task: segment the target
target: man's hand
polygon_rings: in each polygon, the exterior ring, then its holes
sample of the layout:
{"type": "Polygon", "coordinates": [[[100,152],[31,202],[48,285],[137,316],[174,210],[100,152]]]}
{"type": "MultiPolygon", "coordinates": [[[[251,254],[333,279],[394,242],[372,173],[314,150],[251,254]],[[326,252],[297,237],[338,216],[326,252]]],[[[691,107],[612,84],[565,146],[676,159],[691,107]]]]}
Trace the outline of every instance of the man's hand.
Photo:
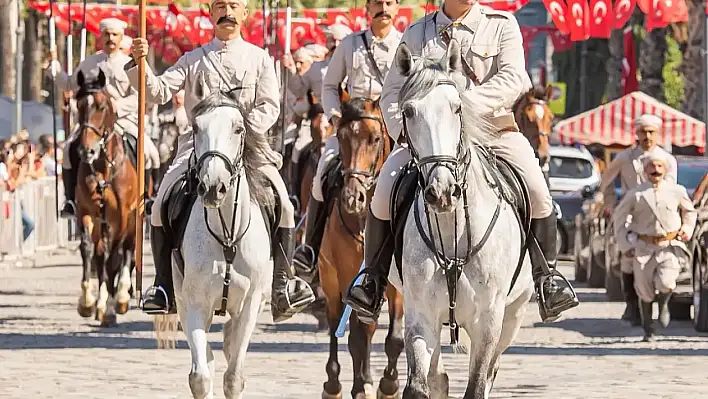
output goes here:
{"type": "Polygon", "coordinates": [[[295,64],[291,54],[284,54],[281,58],[281,63],[283,67],[289,70],[293,71],[295,68],[295,64]]]}
{"type": "Polygon", "coordinates": [[[678,236],[682,241],[687,242],[691,239],[690,238],[686,232],[682,229],[680,229],[678,233],[678,236]]]}
{"type": "Polygon", "coordinates": [[[132,58],[137,62],[140,58],[147,57],[149,50],[149,45],[146,39],[139,37],[133,38],[132,47],[132,52],[131,50],[132,58]]]}

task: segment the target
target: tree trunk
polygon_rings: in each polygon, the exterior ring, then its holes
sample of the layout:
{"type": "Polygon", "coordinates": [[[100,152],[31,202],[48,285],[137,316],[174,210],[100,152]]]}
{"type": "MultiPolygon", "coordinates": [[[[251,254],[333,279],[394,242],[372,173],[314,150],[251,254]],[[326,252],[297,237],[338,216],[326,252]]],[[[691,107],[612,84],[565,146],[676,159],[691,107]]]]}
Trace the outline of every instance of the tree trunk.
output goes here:
{"type": "Polygon", "coordinates": [[[683,107],[683,111],[687,114],[700,120],[705,121],[704,110],[704,57],[703,53],[705,36],[705,18],[704,9],[705,3],[701,0],[690,0],[687,5],[689,9],[688,34],[687,44],[683,54],[683,61],[680,69],[684,79],[685,100],[683,107]]]}
{"type": "Polygon", "coordinates": [[[3,54],[0,58],[0,94],[15,98],[15,57],[16,39],[17,17],[17,0],[0,0],[0,54],[3,54]]]}
{"type": "Polygon", "coordinates": [[[639,83],[639,89],[659,101],[665,102],[664,87],[664,83],[662,71],[665,63],[665,54],[667,50],[666,38],[667,28],[657,28],[646,33],[640,45],[640,54],[638,66],[641,79],[639,83]]]}
{"type": "Polygon", "coordinates": [[[25,23],[24,58],[23,79],[23,100],[28,101],[43,102],[41,95],[43,73],[41,66],[44,51],[42,41],[38,39],[42,36],[39,34],[40,27],[38,14],[33,10],[28,10],[25,23]]]}
{"type": "Polygon", "coordinates": [[[607,100],[612,101],[623,96],[622,76],[624,55],[624,28],[612,30],[610,38],[608,42],[609,52],[610,56],[607,63],[607,73],[608,77],[607,86],[607,100]]]}

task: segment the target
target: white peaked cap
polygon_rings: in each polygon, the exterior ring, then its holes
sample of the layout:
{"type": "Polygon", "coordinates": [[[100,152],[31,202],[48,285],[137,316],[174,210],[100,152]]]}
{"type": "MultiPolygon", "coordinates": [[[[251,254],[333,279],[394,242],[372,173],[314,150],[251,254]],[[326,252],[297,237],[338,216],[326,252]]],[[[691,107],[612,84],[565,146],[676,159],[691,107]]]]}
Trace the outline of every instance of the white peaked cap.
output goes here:
{"type": "Polygon", "coordinates": [[[635,129],[637,128],[646,126],[653,127],[657,129],[661,128],[663,122],[661,118],[654,115],[649,114],[645,114],[638,117],[634,120],[635,129]]]}
{"type": "MultiPolygon", "coordinates": [[[[246,0],[238,0],[245,6],[247,6],[248,1],[246,0]]],[[[212,5],[217,1],[219,0],[211,0],[210,3],[210,5],[212,5]]]]}
{"type": "Polygon", "coordinates": [[[326,55],[329,50],[324,46],[323,46],[319,44],[314,43],[306,45],[303,47],[306,48],[313,52],[314,54],[322,56],[326,55]]]}
{"type": "Polygon", "coordinates": [[[657,151],[657,147],[651,151],[644,157],[643,161],[643,165],[646,169],[646,167],[653,162],[657,161],[662,162],[665,166],[669,164],[668,163],[667,155],[660,150],[657,151]]]}
{"type": "Polygon", "coordinates": [[[107,30],[117,30],[123,33],[127,27],[127,23],[119,19],[115,18],[106,18],[101,21],[99,25],[101,33],[107,30]]]}
{"type": "Polygon", "coordinates": [[[341,40],[345,37],[353,33],[351,29],[345,25],[341,24],[334,24],[329,26],[325,28],[325,33],[333,36],[335,40],[341,40]]]}
{"type": "Polygon", "coordinates": [[[309,49],[306,47],[300,47],[293,55],[293,59],[300,60],[309,60],[311,61],[314,55],[313,51],[309,49]]]}

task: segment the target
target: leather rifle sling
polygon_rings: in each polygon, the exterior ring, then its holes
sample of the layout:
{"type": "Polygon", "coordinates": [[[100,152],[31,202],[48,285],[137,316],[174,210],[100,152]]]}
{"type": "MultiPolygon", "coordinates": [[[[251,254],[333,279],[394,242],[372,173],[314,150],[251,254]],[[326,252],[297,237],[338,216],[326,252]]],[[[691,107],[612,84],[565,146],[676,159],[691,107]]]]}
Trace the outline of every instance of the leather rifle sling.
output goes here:
{"type": "MultiPolygon", "coordinates": [[[[477,86],[482,85],[471,67],[464,56],[461,56],[461,61],[462,67],[464,71],[468,78],[477,86]]],[[[440,32],[441,39],[448,48],[452,38],[449,31],[449,26],[441,31],[440,32]]],[[[439,11],[434,16],[435,29],[437,29],[437,23],[436,25],[437,18],[439,11]]]]}
{"type": "Polygon", "coordinates": [[[366,37],[366,30],[360,36],[366,50],[367,57],[370,62],[375,70],[377,79],[383,87],[384,79],[382,74],[376,62],[371,49],[369,46],[368,40],[366,37]]]}

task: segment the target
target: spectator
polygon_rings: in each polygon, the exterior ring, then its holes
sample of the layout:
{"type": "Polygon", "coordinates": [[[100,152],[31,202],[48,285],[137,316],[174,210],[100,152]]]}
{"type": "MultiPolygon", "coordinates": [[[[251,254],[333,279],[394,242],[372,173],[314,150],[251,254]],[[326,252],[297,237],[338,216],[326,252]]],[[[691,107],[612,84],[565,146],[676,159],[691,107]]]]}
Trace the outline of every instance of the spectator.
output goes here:
{"type": "MultiPolygon", "coordinates": [[[[15,136],[15,142],[10,151],[6,153],[5,163],[8,170],[8,177],[6,186],[9,190],[14,192],[28,181],[35,178],[33,170],[34,166],[34,157],[32,152],[27,152],[27,142],[18,140],[15,136]]],[[[25,211],[24,204],[21,203],[21,215],[23,231],[23,239],[26,240],[35,228],[34,222],[25,211]]]]}
{"type": "Polygon", "coordinates": [[[55,152],[54,141],[53,137],[45,134],[39,137],[40,153],[40,162],[47,176],[54,176],[56,175],[55,171],[60,173],[61,166],[56,166],[55,159],[54,160],[55,152]]]}

